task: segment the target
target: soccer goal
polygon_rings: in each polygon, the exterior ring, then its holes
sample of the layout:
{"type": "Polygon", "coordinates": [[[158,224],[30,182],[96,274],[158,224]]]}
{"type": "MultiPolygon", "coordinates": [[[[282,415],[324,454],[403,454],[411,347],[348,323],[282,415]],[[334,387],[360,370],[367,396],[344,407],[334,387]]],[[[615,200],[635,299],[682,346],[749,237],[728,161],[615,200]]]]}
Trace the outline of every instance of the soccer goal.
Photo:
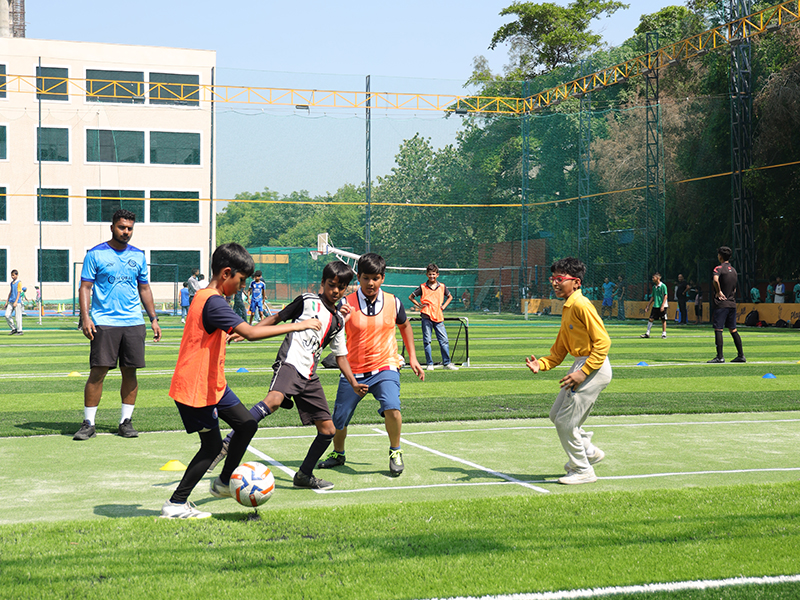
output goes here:
{"type": "MultiPolygon", "coordinates": [[[[465,317],[444,317],[443,321],[448,337],[450,354],[452,363],[468,367],[470,366],[469,345],[469,320],[465,317]]],[[[424,366],[425,362],[421,325],[421,317],[408,317],[413,328],[415,352],[418,361],[424,366]]],[[[432,356],[436,365],[441,365],[441,354],[435,332],[432,332],[431,349],[432,356]]],[[[407,362],[408,354],[405,346],[403,343],[401,354],[407,362]]]]}

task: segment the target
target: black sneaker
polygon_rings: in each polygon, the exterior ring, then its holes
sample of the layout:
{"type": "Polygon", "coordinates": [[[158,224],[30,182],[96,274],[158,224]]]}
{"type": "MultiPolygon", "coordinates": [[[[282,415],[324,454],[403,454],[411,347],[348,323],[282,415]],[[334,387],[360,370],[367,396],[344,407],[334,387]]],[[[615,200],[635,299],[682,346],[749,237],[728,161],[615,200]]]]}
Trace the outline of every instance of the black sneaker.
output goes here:
{"type": "Polygon", "coordinates": [[[84,420],[81,427],[78,432],[75,433],[72,440],[83,441],[87,440],[96,436],[95,426],[91,424],[88,420],[84,420]]]}
{"type": "Polygon", "coordinates": [[[733,363],[746,363],[746,358],[742,355],[736,357],[729,362],[733,363]]]}
{"type": "Polygon", "coordinates": [[[225,438],[222,443],[222,448],[220,452],[210,465],[207,472],[212,472],[219,463],[226,457],[228,453],[229,443],[229,439],[225,438]]]}
{"type": "Polygon", "coordinates": [[[21,330],[15,330],[14,333],[14,335],[23,335],[23,331],[21,330]]]}
{"type": "Polygon", "coordinates": [[[118,435],[122,437],[129,438],[133,438],[138,437],[139,434],[138,431],[133,428],[132,424],[131,419],[125,419],[119,424],[118,431],[118,435]]]}
{"type": "Polygon", "coordinates": [[[389,453],[390,455],[389,466],[390,472],[392,476],[398,476],[402,473],[404,469],[404,465],[402,455],[402,449],[394,450],[390,449],[389,453]]]}
{"type": "Polygon", "coordinates": [[[725,362],[724,358],[716,357],[708,361],[707,362],[707,363],[714,364],[721,364],[725,362]]]}
{"type": "Polygon", "coordinates": [[[336,451],[332,451],[325,460],[318,463],[317,468],[332,468],[338,466],[344,465],[346,460],[344,453],[340,453],[336,451]]]}
{"type": "Polygon", "coordinates": [[[298,470],[293,479],[293,485],[295,488],[312,489],[316,489],[323,490],[335,487],[333,483],[316,477],[312,475],[310,476],[298,470]]]}
{"type": "Polygon", "coordinates": [[[16,333],[16,329],[12,329],[9,333],[9,335],[15,335],[16,333]]]}

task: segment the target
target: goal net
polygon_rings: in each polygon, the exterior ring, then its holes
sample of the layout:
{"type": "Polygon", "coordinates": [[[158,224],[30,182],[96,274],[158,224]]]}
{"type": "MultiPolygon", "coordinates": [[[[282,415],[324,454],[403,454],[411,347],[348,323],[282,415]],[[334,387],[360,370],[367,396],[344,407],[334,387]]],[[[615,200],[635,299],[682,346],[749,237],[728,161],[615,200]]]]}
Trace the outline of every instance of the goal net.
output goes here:
{"type": "MultiPolygon", "coordinates": [[[[469,367],[469,320],[464,317],[444,317],[444,323],[448,338],[451,362],[458,365],[469,367]]],[[[413,330],[416,359],[424,366],[426,361],[424,351],[420,317],[409,317],[413,330]]],[[[440,349],[435,333],[432,331],[431,350],[434,365],[442,365],[440,349]]],[[[408,362],[408,353],[405,345],[400,339],[401,347],[401,355],[408,362]]]]}

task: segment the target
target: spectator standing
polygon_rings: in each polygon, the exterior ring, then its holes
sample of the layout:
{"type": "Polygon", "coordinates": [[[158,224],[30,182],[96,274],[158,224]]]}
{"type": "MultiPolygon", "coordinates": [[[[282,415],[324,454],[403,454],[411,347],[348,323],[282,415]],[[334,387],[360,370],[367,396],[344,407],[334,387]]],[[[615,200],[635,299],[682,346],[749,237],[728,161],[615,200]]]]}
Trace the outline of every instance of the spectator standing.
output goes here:
{"type": "Polygon", "coordinates": [[[680,324],[686,325],[688,324],[687,303],[687,293],[689,289],[689,286],[682,274],[678,274],[678,281],[676,289],[676,299],[678,303],[680,312],[680,324]]]}
{"type": "Polygon", "coordinates": [[[800,282],[796,283],[793,289],[794,297],[794,303],[796,303],[800,304],[800,282]]]}
{"type": "Polygon", "coordinates": [[[610,319],[612,312],[614,291],[617,286],[606,277],[602,286],[603,290],[603,299],[601,307],[601,317],[605,319],[606,308],[610,319]]]}
{"type": "Polygon", "coordinates": [[[761,299],[760,295],[760,291],[757,286],[754,285],[751,289],[750,292],[751,302],[756,304],[761,302],[760,301],[761,299]]]}
{"type": "Polygon", "coordinates": [[[617,300],[618,316],[618,320],[625,320],[625,295],[627,286],[622,274],[618,275],[618,282],[615,289],[615,295],[617,300]]]}
{"type": "Polygon", "coordinates": [[[142,304],[150,319],[154,342],[162,339],[148,278],[147,262],[143,251],[129,244],[135,224],[135,214],[126,210],[119,210],[113,215],[111,228],[112,238],[88,251],[83,263],[79,293],[81,312],[81,327],[84,335],[91,341],[90,362],[90,373],[84,389],[84,421],[72,439],[82,441],[95,437],[95,417],[102,394],[104,380],[109,370],[119,365],[122,377],[120,392],[122,403],[118,435],[128,438],[138,437],[138,433],[132,426],[131,419],[138,391],[137,369],[145,367],[145,342],[146,330],[141,309],[142,304]]]}
{"type": "Polygon", "coordinates": [[[775,287],[775,276],[771,277],[768,285],[766,291],[765,303],[774,303],[775,287]]]}
{"type": "Polygon", "coordinates": [[[786,294],[785,285],[783,282],[782,277],[778,276],[776,279],[775,292],[775,303],[785,303],[785,298],[786,294]]]}
{"type": "Polygon", "coordinates": [[[23,310],[22,301],[22,285],[21,281],[18,277],[18,272],[15,268],[11,273],[10,291],[7,300],[5,313],[5,317],[10,330],[10,335],[23,335],[22,322],[22,314],[23,310]]]}
{"type": "Polygon", "coordinates": [[[192,273],[186,283],[188,284],[189,296],[190,304],[193,299],[196,293],[201,289],[200,282],[198,278],[199,274],[199,268],[193,268],[192,273]]]}

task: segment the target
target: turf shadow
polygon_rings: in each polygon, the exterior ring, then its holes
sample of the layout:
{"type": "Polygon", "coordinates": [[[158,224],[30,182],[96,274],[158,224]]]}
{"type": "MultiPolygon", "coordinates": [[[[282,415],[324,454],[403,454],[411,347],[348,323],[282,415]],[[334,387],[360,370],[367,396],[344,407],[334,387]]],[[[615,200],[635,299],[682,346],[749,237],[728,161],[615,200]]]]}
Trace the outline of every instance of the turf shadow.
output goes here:
{"type": "Polygon", "coordinates": [[[94,512],[96,515],[110,518],[128,518],[135,517],[158,516],[161,514],[160,510],[144,509],[138,504],[103,504],[95,507],[94,512]]]}

